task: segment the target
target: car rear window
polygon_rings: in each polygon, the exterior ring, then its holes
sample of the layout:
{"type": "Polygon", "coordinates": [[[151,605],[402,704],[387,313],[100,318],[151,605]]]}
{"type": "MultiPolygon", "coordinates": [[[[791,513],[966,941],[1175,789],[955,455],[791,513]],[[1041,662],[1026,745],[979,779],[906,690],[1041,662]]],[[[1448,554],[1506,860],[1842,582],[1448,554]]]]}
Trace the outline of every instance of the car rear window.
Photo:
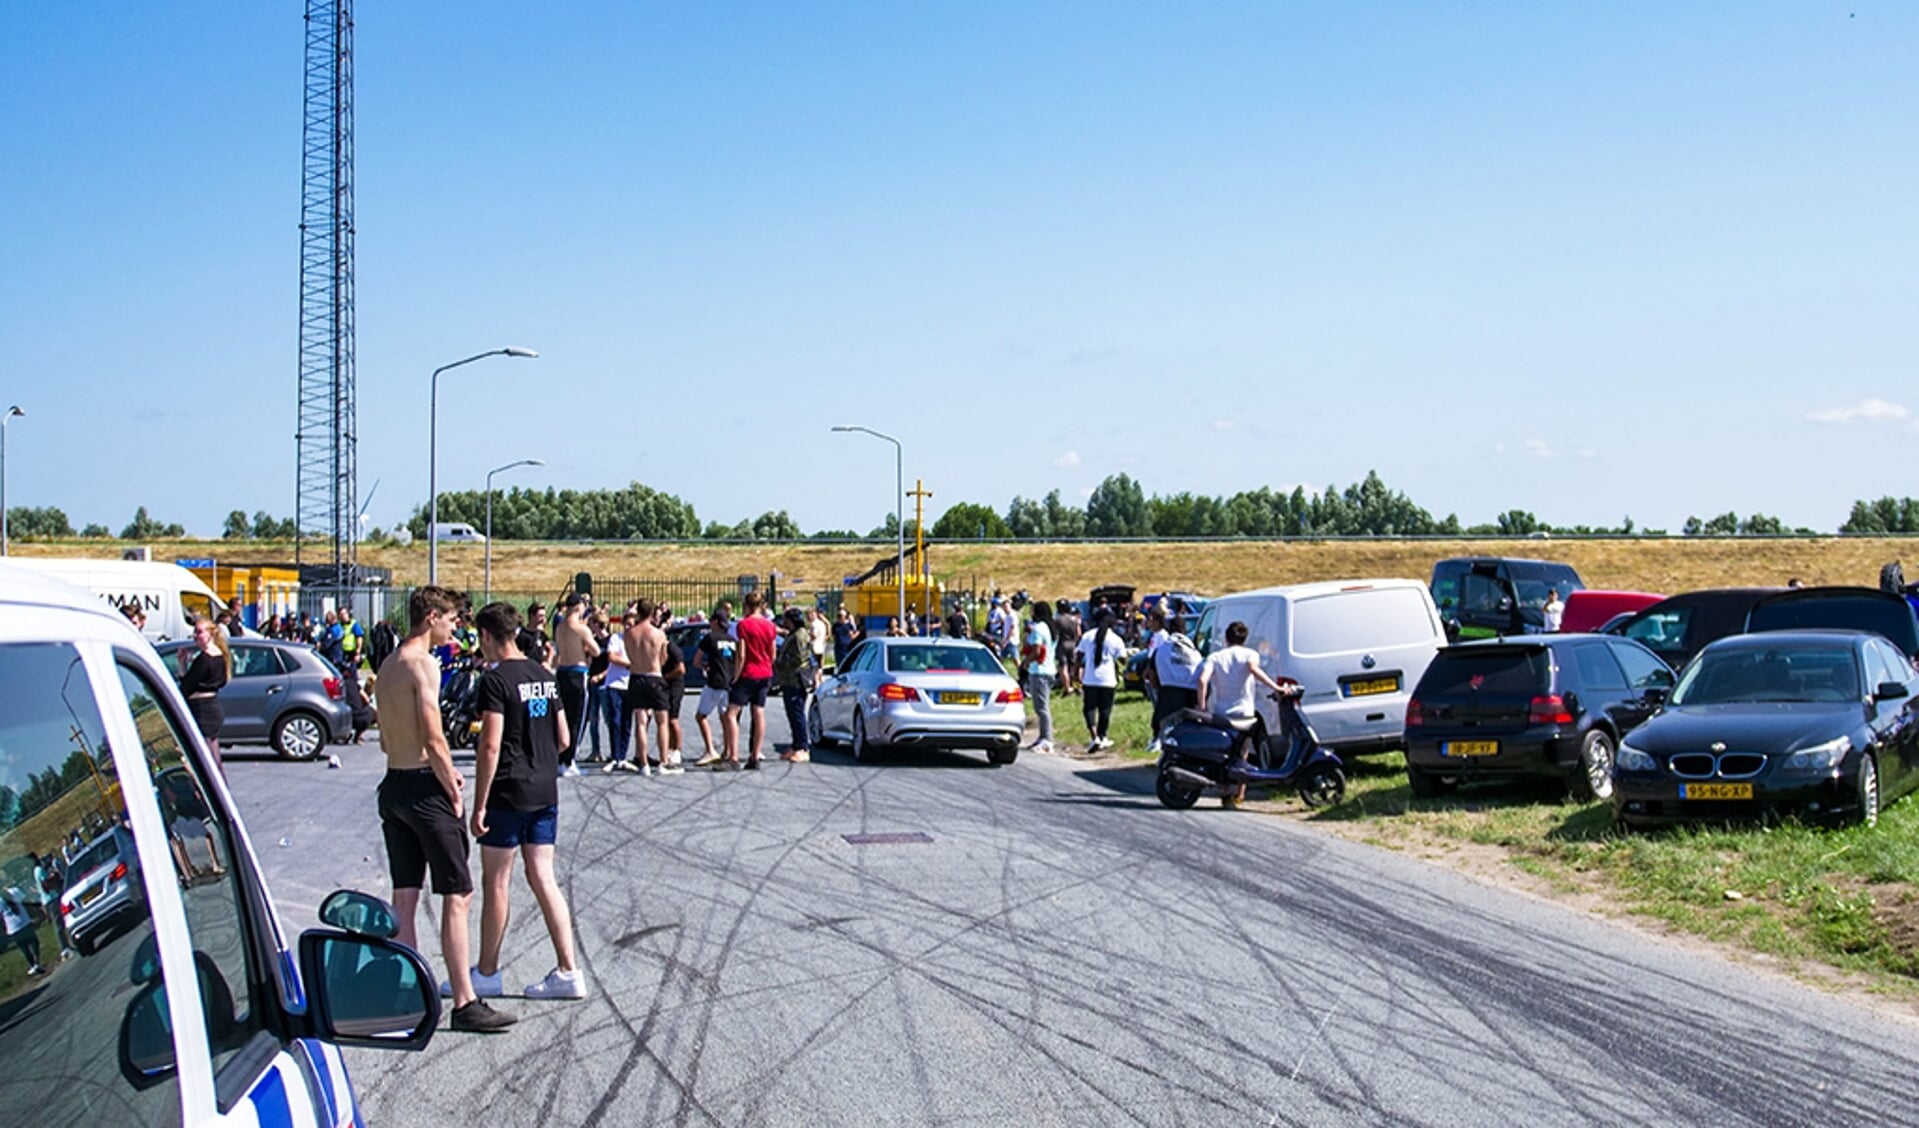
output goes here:
{"type": "Polygon", "coordinates": [[[957,673],[1005,675],[1005,668],[984,647],[930,644],[887,647],[886,651],[888,672],[903,673],[957,673]]]}
{"type": "Polygon", "coordinates": [[[1339,592],[1295,601],[1291,607],[1292,652],[1302,657],[1436,642],[1438,636],[1420,592],[1414,588],[1397,587],[1339,592]]]}
{"type": "Polygon", "coordinates": [[[1753,607],[1748,618],[1747,631],[1756,632],[1804,628],[1815,629],[1863,630],[1878,633],[1910,655],[1919,654],[1919,632],[1915,631],[1912,608],[1903,599],[1881,598],[1870,595],[1822,595],[1816,597],[1785,599],[1763,602],[1753,607]]]}
{"type": "Polygon", "coordinates": [[[111,835],[99,840],[85,850],[69,867],[69,872],[76,875],[83,875],[118,859],[119,855],[118,843],[111,835]]]}
{"type": "Polygon", "coordinates": [[[1417,692],[1422,697],[1477,692],[1483,694],[1529,696],[1544,692],[1549,683],[1550,663],[1544,648],[1485,648],[1469,646],[1441,649],[1421,680],[1417,692]]]}

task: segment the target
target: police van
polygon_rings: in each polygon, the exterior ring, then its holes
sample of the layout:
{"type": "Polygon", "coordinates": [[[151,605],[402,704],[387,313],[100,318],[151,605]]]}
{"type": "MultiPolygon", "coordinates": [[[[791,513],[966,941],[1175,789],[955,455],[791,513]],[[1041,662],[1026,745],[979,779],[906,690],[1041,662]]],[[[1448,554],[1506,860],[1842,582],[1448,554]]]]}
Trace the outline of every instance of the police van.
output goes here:
{"type": "Polygon", "coordinates": [[[288,944],[241,820],[165,667],[124,617],[90,593],[29,570],[0,565],[0,849],[0,1125],[348,1126],[362,1123],[339,1046],[424,1049],[438,1023],[441,1006],[432,976],[418,954],[394,941],[398,921],[386,902],[358,892],[336,891],[319,908],[324,924],[288,944]]]}

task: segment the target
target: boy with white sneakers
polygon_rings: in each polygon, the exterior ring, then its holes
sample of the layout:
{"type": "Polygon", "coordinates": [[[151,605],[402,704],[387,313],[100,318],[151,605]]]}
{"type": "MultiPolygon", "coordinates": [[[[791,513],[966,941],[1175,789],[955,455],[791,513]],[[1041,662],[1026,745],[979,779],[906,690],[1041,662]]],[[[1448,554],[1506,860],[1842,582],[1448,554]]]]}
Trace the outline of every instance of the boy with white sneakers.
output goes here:
{"type": "Polygon", "coordinates": [[[481,845],[482,867],[481,946],[472,981],[478,996],[502,995],[500,955],[509,918],[509,895],[514,851],[520,852],[527,880],[540,907],[556,957],[556,966],[544,979],[525,988],[527,999],[584,999],[586,978],[576,963],[569,906],[554,874],[554,845],[557,836],[558,760],[569,739],[557,679],[544,665],[526,657],[516,643],[521,621],[513,606],[496,602],[482,609],[477,618],[482,653],[496,665],[483,676],[478,691],[481,732],[476,757],[476,777],[471,828],[481,845]]]}

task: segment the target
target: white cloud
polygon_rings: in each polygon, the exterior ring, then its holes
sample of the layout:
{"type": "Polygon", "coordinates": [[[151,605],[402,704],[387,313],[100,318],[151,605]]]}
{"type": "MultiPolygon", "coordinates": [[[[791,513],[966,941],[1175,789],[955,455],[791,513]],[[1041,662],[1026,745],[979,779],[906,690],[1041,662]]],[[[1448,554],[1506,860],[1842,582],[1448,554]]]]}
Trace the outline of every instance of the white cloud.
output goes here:
{"type": "Polygon", "coordinates": [[[1067,451],[1053,461],[1054,467],[1067,468],[1076,467],[1081,464],[1081,456],[1075,451],[1067,451]]]}
{"type": "Polygon", "coordinates": [[[1822,424],[1849,424],[1857,422],[1895,422],[1909,419],[1910,413],[1905,406],[1870,397],[1854,405],[1837,407],[1811,412],[1804,417],[1806,421],[1822,424]]]}
{"type": "Polygon", "coordinates": [[[1597,454],[1596,450],[1592,448],[1580,448],[1576,453],[1579,458],[1586,459],[1591,459],[1596,458],[1597,454]]]}
{"type": "Polygon", "coordinates": [[[1527,453],[1538,458],[1553,458],[1556,453],[1548,443],[1541,439],[1526,439],[1523,444],[1527,453]]]}
{"type": "Polygon", "coordinates": [[[1229,432],[1237,429],[1238,424],[1234,421],[1229,419],[1217,419],[1212,424],[1213,430],[1221,432],[1229,432]]]}
{"type": "Polygon", "coordinates": [[[1500,442],[1495,444],[1494,451],[1496,455],[1503,455],[1506,451],[1506,443],[1500,442]]]}

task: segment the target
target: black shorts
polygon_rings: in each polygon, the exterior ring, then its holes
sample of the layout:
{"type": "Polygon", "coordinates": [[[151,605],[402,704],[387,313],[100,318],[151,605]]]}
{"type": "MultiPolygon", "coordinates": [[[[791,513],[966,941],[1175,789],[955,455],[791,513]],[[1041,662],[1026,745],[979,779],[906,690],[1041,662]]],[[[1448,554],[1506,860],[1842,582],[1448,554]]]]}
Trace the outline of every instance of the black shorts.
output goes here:
{"type": "Polygon", "coordinates": [[[729,690],[729,704],[736,707],[763,707],[767,699],[770,679],[766,678],[740,678],[735,680],[729,690]]]}
{"type": "Polygon", "coordinates": [[[440,895],[470,894],[474,888],[468,864],[469,842],[465,823],[455,814],[450,800],[430,768],[388,771],[378,788],[378,806],[394,889],[420,889],[429,868],[433,878],[433,892],[440,895]]]}
{"type": "Polygon", "coordinates": [[[629,711],[663,711],[669,708],[668,684],[664,678],[655,674],[637,674],[631,676],[627,689],[627,707],[629,711]]]}
{"type": "Polygon", "coordinates": [[[665,708],[671,718],[678,718],[686,691],[684,676],[666,679],[666,688],[667,704],[665,708]]]}

